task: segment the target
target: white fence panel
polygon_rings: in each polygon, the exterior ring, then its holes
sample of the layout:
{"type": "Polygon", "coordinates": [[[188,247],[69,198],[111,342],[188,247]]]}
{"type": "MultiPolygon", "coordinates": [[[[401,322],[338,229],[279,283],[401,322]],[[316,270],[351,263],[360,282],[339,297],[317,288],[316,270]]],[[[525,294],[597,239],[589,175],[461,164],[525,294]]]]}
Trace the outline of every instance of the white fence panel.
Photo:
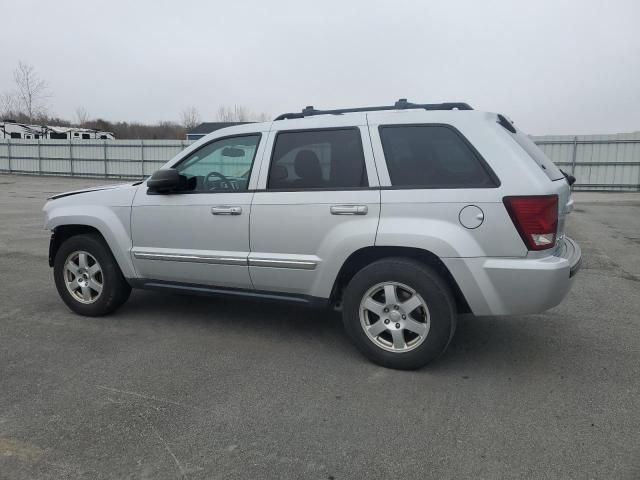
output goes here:
{"type": "Polygon", "coordinates": [[[576,177],[575,188],[585,190],[640,190],[640,132],[626,134],[569,136],[553,136],[533,137],[534,140],[553,161],[561,168],[576,177]]]}
{"type": "MultiPolygon", "coordinates": [[[[135,179],[147,177],[191,143],[185,140],[21,140],[1,139],[0,144],[0,172],[51,175],[135,179]]],[[[543,136],[531,137],[560,168],[576,177],[575,189],[592,190],[640,190],[640,132],[627,134],[572,136],[543,136]]]]}
{"type": "Polygon", "coordinates": [[[143,178],[151,174],[192,142],[183,140],[36,140],[0,139],[0,172],[9,173],[55,175],[133,179],[143,178]]]}

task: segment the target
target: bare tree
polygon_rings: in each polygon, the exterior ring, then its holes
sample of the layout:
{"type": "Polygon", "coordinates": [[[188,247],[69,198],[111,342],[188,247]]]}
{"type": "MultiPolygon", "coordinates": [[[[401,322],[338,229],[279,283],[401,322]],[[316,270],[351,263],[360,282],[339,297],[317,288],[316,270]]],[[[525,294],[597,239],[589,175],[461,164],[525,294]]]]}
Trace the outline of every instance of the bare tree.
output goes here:
{"type": "Polygon", "coordinates": [[[221,106],[218,110],[217,117],[219,121],[224,122],[231,122],[235,121],[234,113],[233,109],[230,108],[232,107],[225,106],[221,106]]]}
{"type": "Polygon", "coordinates": [[[0,119],[15,119],[19,114],[19,101],[14,93],[7,92],[0,94],[0,119]]]}
{"type": "Polygon", "coordinates": [[[87,123],[90,120],[88,111],[84,108],[84,107],[80,106],[75,109],[75,113],[77,124],[82,127],[84,127],[87,123]]]}
{"type": "Polygon", "coordinates": [[[221,106],[218,110],[218,120],[222,122],[238,122],[261,121],[266,121],[268,117],[266,113],[254,114],[248,108],[242,105],[234,105],[233,107],[227,106],[221,106]]]}
{"type": "Polygon", "coordinates": [[[249,121],[249,117],[250,115],[248,110],[245,106],[239,105],[234,105],[234,110],[236,121],[240,122],[244,122],[249,121]]]}
{"type": "Polygon", "coordinates": [[[18,88],[17,95],[22,109],[30,122],[36,117],[46,114],[46,102],[50,95],[47,82],[39,77],[33,66],[19,62],[18,66],[14,71],[14,79],[18,88]]]}
{"type": "Polygon", "coordinates": [[[198,126],[201,122],[201,118],[199,112],[195,106],[191,106],[182,111],[181,116],[181,122],[184,128],[188,131],[198,126]]]}

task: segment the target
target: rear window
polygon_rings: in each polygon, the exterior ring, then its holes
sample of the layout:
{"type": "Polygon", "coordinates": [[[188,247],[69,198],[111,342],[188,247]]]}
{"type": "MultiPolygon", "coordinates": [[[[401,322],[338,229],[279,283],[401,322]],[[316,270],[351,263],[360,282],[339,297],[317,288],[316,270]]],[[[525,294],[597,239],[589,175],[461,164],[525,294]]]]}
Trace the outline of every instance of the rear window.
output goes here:
{"type": "Polygon", "coordinates": [[[480,156],[456,130],[449,126],[437,125],[400,125],[396,126],[380,126],[381,139],[392,186],[411,188],[495,188],[499,183],[480,156]]]}
{"type": "Polygon", "coordinates": [[[518,130],[515,134],[511,134],[512,137],[525,151],[542,169],[550,179],[554,181],[565,178],[563,174],[558,168],[530,138],[522,132],[518,130]]]}

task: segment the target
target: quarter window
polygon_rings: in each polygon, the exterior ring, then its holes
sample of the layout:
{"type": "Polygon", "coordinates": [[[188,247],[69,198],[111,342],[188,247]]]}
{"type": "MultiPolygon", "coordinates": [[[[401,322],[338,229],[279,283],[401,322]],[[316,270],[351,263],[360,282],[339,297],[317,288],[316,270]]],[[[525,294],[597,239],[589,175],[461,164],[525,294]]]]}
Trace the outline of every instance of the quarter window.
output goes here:
{"type": "Polygon", "coordinates": [[[277,135],[273,152],[268,181],[268,190],[291,189],[298,190],[355,188],[368,186],[361,136],[357,128],[342,129],[293,131],[283,131],[277,135]]]}
{"type": "Polygon", "coordinates": [[[381,140],[392,186],[411,188],[489,188],[497,185],[478,154],[466,143],[461,135],[451,127],[435,125],[380,126],[381,140]]]}
{"type": "Polygon", "coordinates": [[[253,162],[260,139],[260,134],[226,138],[212,142],[197,150],[175,167],[182,175],[186,176],[190,190],[198,192],[218,192],[247,191],[249,179],[253,162]]]}

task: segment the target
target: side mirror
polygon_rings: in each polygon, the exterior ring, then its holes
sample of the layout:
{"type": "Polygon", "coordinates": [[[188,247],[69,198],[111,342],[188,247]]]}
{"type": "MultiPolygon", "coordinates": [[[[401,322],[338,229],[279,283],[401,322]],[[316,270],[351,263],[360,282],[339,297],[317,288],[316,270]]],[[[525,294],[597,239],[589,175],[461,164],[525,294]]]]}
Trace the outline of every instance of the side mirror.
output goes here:
{"type": "Polygon", "coordinates": [[[162,169],[155,172],[147,182],[148,191],[159,193],[168,193],[174,191],[184,190],[187,185],[187,179],[176,170],[174,169],[162,169]]]}

